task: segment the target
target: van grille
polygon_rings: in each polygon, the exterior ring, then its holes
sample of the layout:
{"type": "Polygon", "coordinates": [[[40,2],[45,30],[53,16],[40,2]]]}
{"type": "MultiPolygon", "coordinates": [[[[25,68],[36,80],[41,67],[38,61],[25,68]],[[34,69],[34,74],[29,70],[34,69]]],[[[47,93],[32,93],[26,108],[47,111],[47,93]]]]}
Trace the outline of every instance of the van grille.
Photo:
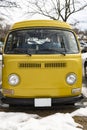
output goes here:
{"type": "Polygon", "coordinates": [[[41,64],[39,63],[20,63],[19,66],[21,68],[41,68],[41,64]]]}
{"type": "Polygon", "coordinates": [[[62,67],[66,67],[66,63],[45,63],[45,68],[51,68],[62,67]]]}
{"type": "Polygon", "coordinates": [[[22,68],[61,68],[66,67],[66,63],[64,62],[60,62],[56,63],[19,63],[19,67],[22,68]]]}

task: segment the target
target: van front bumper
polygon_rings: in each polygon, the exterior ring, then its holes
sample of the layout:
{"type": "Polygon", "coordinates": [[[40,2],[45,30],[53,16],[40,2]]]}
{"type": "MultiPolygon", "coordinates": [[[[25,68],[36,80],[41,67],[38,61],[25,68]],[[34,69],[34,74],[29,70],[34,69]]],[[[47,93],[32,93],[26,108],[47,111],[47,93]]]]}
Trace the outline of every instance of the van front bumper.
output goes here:
{"type": "Polygon", "coordinates": [[[5,97],[1,99],[3,103],[9,104],[12,105],[29,105],[35,107],[48,107],[51,106],[49,107],[53,106],[62,105],[73,104],[83,99],[84,98],[83,95],[78,95],[80,96],[69,97],[57,98],[13,98],[5,97]],[[40,99],[40,102],[42,105],[43,106],[40,106],[40,103],[39,105],[35,106],[35,99],[39,100],[40,99]],[[48,99],[51,99],[49,100],[50,102],[50,106],[49,103],[46,105],[42,104],[45,102],[43,102],[44,100],[45,99],[46,102],[48,99]],[[41,102],[42,101],[42,103],[41,102]]]}

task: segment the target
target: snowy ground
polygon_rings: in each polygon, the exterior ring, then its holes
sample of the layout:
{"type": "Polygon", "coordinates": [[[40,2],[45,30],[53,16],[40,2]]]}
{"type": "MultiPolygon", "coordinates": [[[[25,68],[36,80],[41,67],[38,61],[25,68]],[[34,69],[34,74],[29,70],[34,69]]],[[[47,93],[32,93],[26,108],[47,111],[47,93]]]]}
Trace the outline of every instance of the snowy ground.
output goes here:
{"type": "Polygon", "coordinates": [[[16,113],[10,112],[0,112],[0,130],[83,130],[83,127],[79,124],[74,121],[73,117],[76,116],[87,116],[87,107],[85,108],[81,108],[71,113],[56,113],[52,115],[45,117],[42,118],[35,114],[30,114],[15,112],[16,113]]]}
{"type": "MultiPolygon", "coordinates": [[[[28,114],[21,112],[23,113],[15,112],[0,112],[0,130],[83,130],[83,127],[79,124],[74,121],[73,117],[76,116],[86,116],[87,118],[87,107],[83,108],[81,108],[71,113],[56,113],[52,115],[44,117],[40,117],[39,115],[35,114],[28,114]]],[[[87,98],[87,90],[84,86],[82,90],[82,91],[87,98]]],[[[87,56],[87,53],[82,55],[83,59],[83,63],[84,62],[87,56]]]]}

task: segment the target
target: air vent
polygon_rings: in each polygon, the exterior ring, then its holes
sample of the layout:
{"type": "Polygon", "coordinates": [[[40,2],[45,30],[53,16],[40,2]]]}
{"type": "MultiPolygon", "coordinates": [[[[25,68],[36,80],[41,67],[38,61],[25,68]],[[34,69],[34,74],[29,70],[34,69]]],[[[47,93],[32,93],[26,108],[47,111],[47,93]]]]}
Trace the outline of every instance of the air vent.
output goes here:
{"type": "Polygon", "coordinates": [[[65,62],[51,63],[32,63],[22,62],[24,63],[19,63],[19,67],[22,68],[61,68],[66,67],[66,63],[65,62]]]}
{"type": "Polygon", "coordinates": [[[21,68],[41,68],[41,64],[39,63],[20,63],[19,66],[21,68]]]}
{"type": "Polygon", "coordinates": [[[62,67],[66,67],[66,63],[45,63],[45,68],[53,68],[62,67]]]}

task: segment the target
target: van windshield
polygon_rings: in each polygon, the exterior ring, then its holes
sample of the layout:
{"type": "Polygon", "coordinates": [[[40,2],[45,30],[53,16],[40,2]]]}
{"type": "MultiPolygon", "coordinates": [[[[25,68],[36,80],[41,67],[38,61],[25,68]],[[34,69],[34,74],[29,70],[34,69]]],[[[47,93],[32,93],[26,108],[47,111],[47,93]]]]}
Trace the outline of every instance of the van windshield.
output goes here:
{"type": "Polygon", "coordinates": [[[5,49],[5,53],[8,54],[28,54],[32,55],[33,54],[38,54],[36,55],[41,54],[74,54],[79,52],[78,45],[74,35],[72,32],[65,30],[56,29],[42,28],[36,28],[32,29],[28,29],[16,30],[9,33],[6,43],[5,49]]]}

